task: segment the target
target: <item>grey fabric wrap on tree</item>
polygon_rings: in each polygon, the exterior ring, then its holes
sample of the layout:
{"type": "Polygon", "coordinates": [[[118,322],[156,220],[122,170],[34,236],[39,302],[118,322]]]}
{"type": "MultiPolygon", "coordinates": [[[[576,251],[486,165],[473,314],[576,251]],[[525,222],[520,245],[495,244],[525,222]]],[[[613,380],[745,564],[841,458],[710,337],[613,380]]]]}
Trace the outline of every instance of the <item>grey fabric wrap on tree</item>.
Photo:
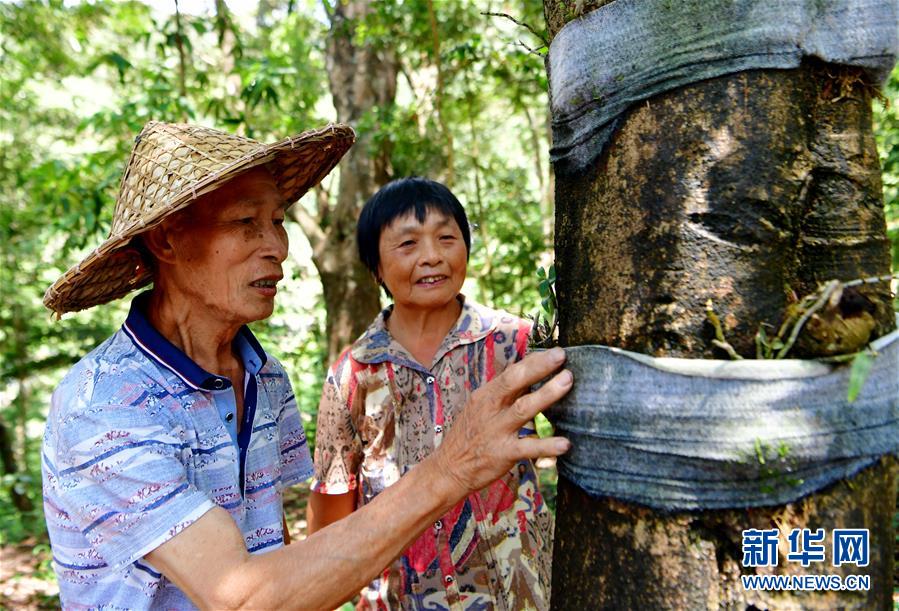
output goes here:
{"type": "Polygon", "coordinates": [[[850,367],[803,360],[754,360],[730,361],[652,357],[605,346],[566,347],[567,365],[576,379],[572,391],[548,413],[558,432],[572,440],[573,448],[558,461],[559,473],[593,496],[608,496],[667,511],[753,507],[786,504],[852,475],[884,455],[899,452],[899,330],[872,343],[878,354],[855,402],[847,403],[850,367]]]}
{"type": "Polygon", "coordinates": [[[617,0],[566,24],[551,42],[547,60],[551,103],[553,142],[551,157],[557,173],[577,172],[590,165],[602,152],[628,107],[659,93],[710,78],[752,69],[796,69],[805,56],[815,57],[827,62],[865,67],[878,84],[887,77],[895,62],[899,41],[897,0],[783,0],[776,2],[761,0],[617,0]]]}

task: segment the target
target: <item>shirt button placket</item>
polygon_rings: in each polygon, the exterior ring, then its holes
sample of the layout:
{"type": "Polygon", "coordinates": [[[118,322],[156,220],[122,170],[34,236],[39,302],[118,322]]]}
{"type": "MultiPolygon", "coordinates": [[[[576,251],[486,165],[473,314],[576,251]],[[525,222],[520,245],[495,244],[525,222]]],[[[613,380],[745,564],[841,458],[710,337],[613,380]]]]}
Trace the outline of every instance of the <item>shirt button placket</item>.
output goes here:
{"type": "MultiPolygon", "coordinates": [[[[435,436],[438,441],[442,438],[442,434],[444,430],[443,424],[437,423],[434,427],[435,436]]],[[[425,381],[428,386],[433,386],[437,379],[432,375],[428,375],[425,381]]]]}

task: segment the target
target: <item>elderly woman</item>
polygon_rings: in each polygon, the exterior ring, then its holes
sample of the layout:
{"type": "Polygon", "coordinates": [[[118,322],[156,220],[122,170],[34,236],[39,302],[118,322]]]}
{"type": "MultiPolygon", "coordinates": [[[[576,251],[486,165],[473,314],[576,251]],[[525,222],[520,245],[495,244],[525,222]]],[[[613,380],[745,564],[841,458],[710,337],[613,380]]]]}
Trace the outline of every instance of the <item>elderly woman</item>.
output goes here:
{"type": "Polygon", "coordinates": [[[290,384],[280,364],[265,352],[246,325],[271,315],[288,245],[284,222],[287,207],[331,170],[354,139],[346,126],[332,126],[269,145],[201,127],[150,123],[138,137],[122,182],[110,238],[50,288],[44,302],[58,314],[108,302],[152,281],[154,287],[134,299],[123,327],[74,366],[54,393],[42,453],[45,511],[63,608],[323,608],[340,603],[370,579],[430,523],[471,490],[483,486],[523,457],[565,451],[566,440],[519,440],[515,434],[521,423],[567,391],[571,376],[564,371],[548,389],[518,399],[518,409],[508,409],[521,389],[561,365],[563,353],[533,358],[475,396],[462,416],[481,434],[467,438],[451,436],[410,482],[347,520],[290,547],[282,509],[282,490],[309,477],[312,465],[290,384]]]}
{"type": "MultiPolygon", "coordinates": [[[[461,204],[444,185],[418,177],[391,182],[370,199],[361,212],[357,232],[359,256],[394,301],[329,370],[319,410],[310,528],[311,533],[367,504],[407,476],[444,441],[448,430],[467,426],[457,420],[471,393],[525,355],[530,324],[518,318],[477,304],[460,296],[470,249],[469,225],[461,204]]],[[[534,466],[524,459],[488,486],[467,497],[439,519],[410,548],[362,592],[359,608],[446,609],[547,609],[549,605],[552,519],[537,488],[534,466]]]]}

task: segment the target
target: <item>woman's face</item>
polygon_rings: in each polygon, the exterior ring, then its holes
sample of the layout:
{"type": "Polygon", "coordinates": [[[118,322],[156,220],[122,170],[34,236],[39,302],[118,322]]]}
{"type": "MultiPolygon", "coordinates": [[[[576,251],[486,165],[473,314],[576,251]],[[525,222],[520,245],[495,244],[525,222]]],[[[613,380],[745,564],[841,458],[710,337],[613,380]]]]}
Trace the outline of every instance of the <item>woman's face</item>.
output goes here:
{"type": "Polygon", "coordinates": [[[396,219],[382,230],[379,241],[379,277],[391,293],[397,306],[409,307],[419,309],[436,310],[450,305],[461,289],[467,270],[467,251],[461,230],[453,217],[434,210],[428,210],[424,222],[419,222],[413,212],[396,219]]]}

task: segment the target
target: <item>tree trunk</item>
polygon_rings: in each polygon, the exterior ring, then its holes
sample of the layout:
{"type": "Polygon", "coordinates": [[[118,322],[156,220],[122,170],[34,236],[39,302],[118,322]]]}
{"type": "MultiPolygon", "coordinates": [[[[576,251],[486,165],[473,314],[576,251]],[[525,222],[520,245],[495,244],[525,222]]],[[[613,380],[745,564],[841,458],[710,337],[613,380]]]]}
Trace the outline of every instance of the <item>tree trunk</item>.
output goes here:
{"type": "Polygon", "coordinates": [[[337,200],[335,205],[320,202],[317,218],[308,218],[299,206],[295,206],[295,213],[306,218],[298,218],[313,248],[313,261],[321,277],[326,309],[326,332],[329,362],[333,362],[342,350],[365,330],[380,308],[379,289],[371,275],[359,260],[356,249],[355,228],[359,213],[364,203],[376,190],[390,179],[389,152],[385,145],[375,143],[370,132],[360,132],[358,125],[365,115],[393,104],[395,98],[398,62],[392,50],[369,42],[358,44],[354,38],[358,21],[370,13],[371,0],[342,0],[333,4],[324,3],[331,25],[327,45],[327,68],[330,88],[338,120],[357,128],[357,141],[341,161],[337,200]]]}
{"type": "MultiPolygon", "coordinates": [[[[178,55],[178,92],[182,100],[186,100],[187,96],[186,83],[186,54],[184,46],[184,37],[178,0],[175,0],[175,33],[174,40],[178,55]]],[[[182,109],[182,114],[181,118],[182,122],[186,122],[188,118],[186,110],[182,109]]]]}
{"type": "MultiPolygon", "coordinates": [[[[12,343],[15,348],[13,356],[14,373],[17,389],[14,401],[16,424],[9,428],[0,421],[0,462],[2,462],[3,474],[16,476],[28,474],[29,454],[30,447],[27,430],[29,402],[28,367],[28,334],[27,323],[21,302],[12,302],[12,343]],[[16,460],[15,438],[18,438],[20,460],[16,460]]],[[[33,505],[27,494],[20,492],[16,480],[9,485],[9,493],[14,506],[22,513],[33,510],[33,505]]]]}
{"type": "MultiPolygon", "coordinates": [[[[215,0],[215,17],[214,22],[217,33],[221,59],[220,67],[221,73],[225,75],[225,91],[228,99],[235,103],[235,113],[243,116],[238,128],[237,134],[246,135],[253,132],[251,108],[241,96],[242,83],[240,74],[235,71],[238,57],[242,50],[234,28],[232,17],[225,0],[215,0]]],[[[267,31],[264,27],[260,27],[260,36],[267,37],[267,31]]],[[[264,10],[261,5],[259,11],[264,10]]]]}
{"type": "MultiPolygon", "coordinates": [[[[871,128],[870,87],[862,84],[863,73],[843,67],[808,63],[795,70],[746,72],[704,81],[661,95],[630,109],[600,159],[579,175],[556,176],[556,265],[561,345],[606,344],[657,356],[723,358],[710,341],[715,337],[705,315],[705,302],[712,298],[729,341],[743,356],[754,356],[753,336],[761,323],[779,324],[794,292],[803,296],[828,279],[848,280],[889,274],[889,245],[885,233],[879,165],[871,128]]],[[[559,609],[841,608],[888,609],[891,605],[894,536],[891,521],[897,490],[896,460],[886,458],[852,478],[795,503],[773,508],[665,514],[609,498],[593,499],[560,477],[553,574],[553,607],[559,609]],[[742,529],[805,528],[870,528],[870,565],[865,568],[780,562],[775,571],[782,574],[822,573],[871,575],[869,592],[771,592],[743,590],[739,574],[756,570],[740,566],[742,529]]],[[[874,338],[892,329],[894,321],[886,282],[862,289],[876,306],[874,338]]],[[[573,17],[564,0],[544,0],[551,36],[573,17]]],[[[585,1],[586,11],[607,2],[585,1]]],[[[804,356],[815,356],[814,346],[806,347],[804,356]]]]}
{"type": "MultiPolygon", "coordinates": [[[[2,476],[11,475],[16,476],[21,473],[18,467],[15,457],[15,453],[10,432],[4,423],[0,419],[0,466],[2,466],[2,476]]],[[[25,494],[19,491],[16,483],[14,480],[8,487],[8,492],[14,506],[20,514],[32,511],[34,507],[29,497],[25,494]]]]}

